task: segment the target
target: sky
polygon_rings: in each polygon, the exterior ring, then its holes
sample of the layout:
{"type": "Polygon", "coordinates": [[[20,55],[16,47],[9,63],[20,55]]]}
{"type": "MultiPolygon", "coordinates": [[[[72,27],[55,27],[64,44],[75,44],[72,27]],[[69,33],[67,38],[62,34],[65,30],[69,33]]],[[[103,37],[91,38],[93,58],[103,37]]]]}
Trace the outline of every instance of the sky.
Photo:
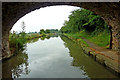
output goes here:
{"type": "Polygon", "coordinates": [[[12,32],[15,31],[19,32],[22,31],[22,22],[24,21],[26,28],[25,26],[25,30],[28,34],[28,32],[36,32],[34,31],[39,32],[40,30],[41,29],[46,29],[44,30],[49,29],[60,29],[62,27],[65,20],[69,20],[68,17],[71,13],[71,11],[78,9],[80,9],[80,7],[71,6],[63,5],[65,6],[60,5],[62,6],[51,6],[38,9],[27,14],[21,18],[16,22],[11,30],[12,32]]]}

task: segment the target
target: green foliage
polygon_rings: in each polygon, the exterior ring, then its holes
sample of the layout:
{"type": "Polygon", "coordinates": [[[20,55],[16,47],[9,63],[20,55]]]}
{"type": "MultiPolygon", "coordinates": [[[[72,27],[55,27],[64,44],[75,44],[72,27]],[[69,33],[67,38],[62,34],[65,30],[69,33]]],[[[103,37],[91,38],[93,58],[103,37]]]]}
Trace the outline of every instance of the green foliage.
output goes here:
{"type": "Polygon", "coordinates": [[[58,29],[45,29],[47,30],[42,29],[41,28],[40,33],[42,36],[52,35],[55,34],[53,35],[58,34],[59,34],[59,33],[58,29]]]}
{"type": "Polygon", "coordinates": [[[26,34],[28,33],[22,32],[18,34],[15,32],[14,33],[10,33],[9,38],[10,49],[12,53],[18,53],[19,51],[23,51],[25,48],[27,41],[38,37],[41,35],[37,33],[26,34]]]}
{"type": "Polygon", "coordinates": [[[51,33],[50,32],[49,28],[48,30],[47,28],[45,32],[47,33],[45,34],[47,34],[51,33]]]}
{"type": "Polygon", "coordinates": [[[51,35],[55,35],[53,33],[59,32],[58,31],[58,29],[49,29],[51,30],[47,29],[47,30],[42,29],[40,30],[40,34],[36,32],[31,32],[27,33],[29,34],[25,33],[25,25],[24,27],[25,23],[23,21],[22,24],[22,28],[21,26],[22,30],[18,35],[15,31],[12,33],[10,33],[9,38],[10,49],[12,53],[18,53],[19,51],[23,51],[26,45],[27,41],[35,38],[40,38],[38,37],[42,36],[41,39],[44,40],[45,38],[46,36],[48,40],[49,39],[51,35]]]}
{"type": "Polygon", "coordinates": [[[78,9],[71,12],[72,13],[69,17],[69,21],[65,21],[63,27],[59,30],[63,33],[68,34],[66,35],[73,37],[71,38],[80,39],[80,36],[86,37],[84,38],[91,40],[89,41],[93,42],[99,46],[101,46],[105,47],[109,45],[110,43],[109,44],[110,40],[110,32],[108,27],[104,20],[99,16],[88,10],[84,9],[78,9]]]}
{"type": "Polygon", "coordinates": [[[95,34],[94,35],[98,33],[103,31],[105,28],[108,32],[109,31],[107,26],[103,19],[99,16],[88,10],[84,9],[77,9],[77,10],[70,12],[72,13],[69,17],[69,21],[65,21],[64,24],[64,25],[61,29],[60,31],[63,33],[74,33],[79,32],[83,30],[85,30],[91,34],[95,34]]]}
{"type": "Polygon", "coordinates": [[[13,33],[10,33],[9,38],[10,49],[12,53],[18,52],[17,53],[20,51],[23,51],[25,46],[26,41],[27,41],[26,37],[25,28],[25,24],[26,23],[22,22],[22,27],[21,25],[22,30],[23,31],[18,34],[14,31],[13,33]]]}
{"type": "Polygon", "coordinates": [[[109,48],[110,40],[110,34],[105,31],[104,31],[99,34],[94,36],[90,36],[89,39],[90,41],[98,45],[99,46],[107,48],[109,48]]]}
{"type": "Polygon", "coordinates": [[[89,34],[84,30],[78,33],[68,33],[70,34],[66,33],[68,34],[65,33],[63,34],[69,37],[71,37],[77,40],[81,39],[79,40],[83,42],[81,43],[85,43],[87,45],[85,42],[86,41],[84,41],[80,38],[81,36],[85,38],[99,46],[107,48],[109,48],[110,40],[110,34],[106,31],[104,31],[98,34],[99,35],[94,35],[94,36],[89,34]]]}
{"type": "Polygon", "coordinates": [[[88,47],[89,46],[86,42],[85,40],[84,42],[84,40],[80,38],[80,34],[79,33],[73,34],[65,34],[64,32],[64,36],[65,35],[72,39],[76,41],[76,40],[79,41],[80,44],[81,42],[87,46],[88,47]]]}
{"type": "MultiPolygon", "coordinates": [[[[25,45],[26,41],[27,41],[25,37],[25,33],[23,32],[19,33],[21,34],[16,34],[14,31],[14,33],[10,33],[9,38],[10,49],[13,49],[14,49],[13,54],[15,50],[17,53],[18,51],[23,50],[24,50],[25,45]]],[[[13,50],[11,50],[11,51],[12,51],[13,50]]]]}
{"type": "Polygon", "coordinates": [[[49,29],[50,31],[50,33],[58,33],[59,32],[58,29],[49,29]]]}
{"type": "Polygon", "coordinates": [[[43,30],[42,28],[40,31],[40,34],[44,34],[45,32],[44,28],[43,30]]]}

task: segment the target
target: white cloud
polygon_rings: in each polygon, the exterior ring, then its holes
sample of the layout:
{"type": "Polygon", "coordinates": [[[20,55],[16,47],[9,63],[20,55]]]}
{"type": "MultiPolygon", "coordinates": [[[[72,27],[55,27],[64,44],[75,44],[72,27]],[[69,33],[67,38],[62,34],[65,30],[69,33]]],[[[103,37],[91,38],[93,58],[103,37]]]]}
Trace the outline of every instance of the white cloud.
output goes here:
{"type": "Polygon", "coordinates": [[[18,32],[22,30],[21,28],[21,24],[23,20],[24,21],[26,25],[26,32],[30,32],[28,31],[32,32],[37,31],[37,32],[41,29],[60,29],[62,26],[64,22],[64,20],[68,20],[68,17],[71,13],[70,12],[76,9],[79,9],[79,7],[69,6],[51,6],[49,7],[41,8],[31,12],[31,13],[26,14],[26,15],[16,22],[11,31],[18,31],[18,32]]]}

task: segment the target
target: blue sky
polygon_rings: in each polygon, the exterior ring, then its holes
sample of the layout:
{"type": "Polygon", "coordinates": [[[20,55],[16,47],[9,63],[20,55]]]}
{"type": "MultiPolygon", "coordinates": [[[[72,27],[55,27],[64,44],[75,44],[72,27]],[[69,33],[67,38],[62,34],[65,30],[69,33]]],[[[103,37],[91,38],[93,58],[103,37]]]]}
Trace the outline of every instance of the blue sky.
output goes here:
{"type": "Polygon", "coordinates": [[[22,30],[21,28],[23,20],[25,23],[25,27],[26,25],[25,31],[28,32],[32,32],[36,31],[39,32],[41,28],[42,29],[60,29],[62,27],[65,20],[68,20],[68,17],[71,13],[70,12],[76,9],[79,9],[79,7],[69,6],[66,5],[62,6],[51,6],[38,9],[27,14],[18,20],[14,25],[11,31],[14,31],[12,30],[19,32],[22,30]]]}

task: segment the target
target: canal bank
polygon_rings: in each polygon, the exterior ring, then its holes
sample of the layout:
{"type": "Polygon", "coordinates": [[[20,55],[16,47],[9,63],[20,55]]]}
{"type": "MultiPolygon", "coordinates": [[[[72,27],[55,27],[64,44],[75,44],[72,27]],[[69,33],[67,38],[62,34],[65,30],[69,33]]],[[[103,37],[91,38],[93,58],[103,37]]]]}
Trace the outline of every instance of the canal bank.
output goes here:
{"type": "Polygon", "coordinates": [[[120,59],[119,61],[120,55],[118,55],[118,53],[112,50],[103,48],[96,45],[92,43],[86,39],[82,37],[80,38],[82,39],[75,39],[71,37],[64,34],[64,36],[65,36],[77,43],[77,44],[81,45],[82,48],[84,52],[85,53],[96,61],[101,64],[107,69],[118,76],[120,76],[120,59]]]}

